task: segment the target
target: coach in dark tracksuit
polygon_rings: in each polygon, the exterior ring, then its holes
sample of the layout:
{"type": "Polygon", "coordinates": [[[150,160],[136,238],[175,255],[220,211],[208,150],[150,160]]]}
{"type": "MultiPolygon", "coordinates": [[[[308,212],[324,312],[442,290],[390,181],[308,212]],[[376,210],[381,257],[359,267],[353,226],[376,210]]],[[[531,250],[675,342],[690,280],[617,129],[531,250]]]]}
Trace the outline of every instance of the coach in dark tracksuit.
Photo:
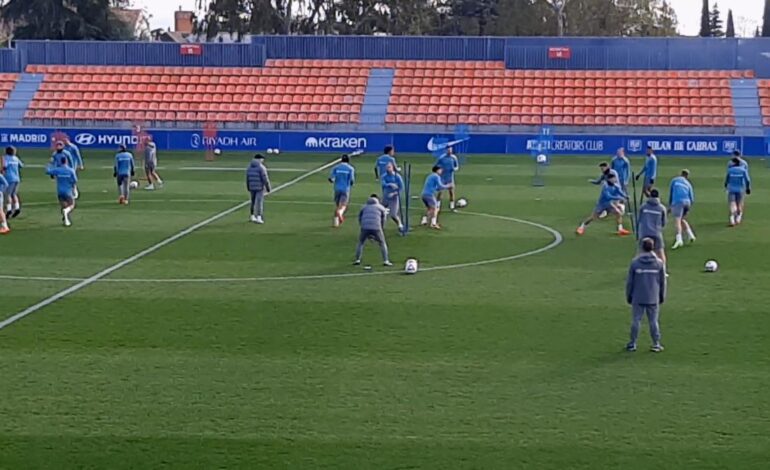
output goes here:
{"type": "Polygon", "coordinates": [[[665,302],[666,292],[666,280],[664,263],[653,253],[655,241],[646,237],[642,242],[642,254],[634,259],[629,269],[626,285],[626,295],[627,301],[632,307],[632,321],[630,335],[630,341],[626,347],[626,351],[636,351],[636,344],[642,319],[646,315],[648,319],[651,337],[653,344],[650,351],[660,352],[664,349],[660,342],[659,315],[659,305],[665,302]]]}
{"type": "Polygon", "coordinates": [[[372,194],[362,209],[359,214],[360,233],[359,240],[356,250],[355,266],[361,264],[361,259],[365,243],[369,240],[373,240],[380,246],[384,266],[393,266],[389,259],[389,253],[383,229],[387,216],[387,211],[385,207],[381,205],[376,194],[372,194]]]}
{"type": "Polygon", "coordinates": [[[639,247],[640,253],[643,252],[642,245],[644,239],[649,238],[653,240],[654,244],[654,252],[659,259],[666,265],[666,258],[663,231],[667,222],[667,208],[660,202],[658,189],[651,189],[650,196],[640,208],[637,223],[640,242],[639,247]]]}
{"type": "Polygon", "coordinates": [[[263,216],[264,202],[265,195],[271,191],[271,186],[267,170],[264,164],[264,156],[260,154],[256,154],[247,170],[246,175],[247,189],[250,193],[251,199],[251,214],[250,221],[259,224],[264,224],[263,216]]]}

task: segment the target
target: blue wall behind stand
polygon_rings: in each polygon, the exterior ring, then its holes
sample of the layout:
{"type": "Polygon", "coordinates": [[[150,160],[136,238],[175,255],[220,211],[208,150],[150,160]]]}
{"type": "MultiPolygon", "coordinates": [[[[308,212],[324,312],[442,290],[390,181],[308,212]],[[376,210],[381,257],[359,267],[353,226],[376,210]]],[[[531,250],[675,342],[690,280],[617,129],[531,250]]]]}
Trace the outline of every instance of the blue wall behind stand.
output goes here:
{"type": "Polygon", "coordinates": [[[483,60],[504,61],[509,68],[544,69],[660,70],[729,69],[754,69],[760,77],[770,78],[770,38],[733,39],[719,38],[509,38],[487,37],[393,37],[371,36],[255,36],[250,44],[205,43],[201,56],[181,55],[178,43],[70,41],[16,41],[13,48],[0,50],[0,70],[4,72],[19,72],[29,64],[109,65],[256,67],[264,65],[266,59],[277,58],[340,59],[459,60],[483,60]],[[571,59],[548,59],[549,47],[570,47],[571,59]]]}

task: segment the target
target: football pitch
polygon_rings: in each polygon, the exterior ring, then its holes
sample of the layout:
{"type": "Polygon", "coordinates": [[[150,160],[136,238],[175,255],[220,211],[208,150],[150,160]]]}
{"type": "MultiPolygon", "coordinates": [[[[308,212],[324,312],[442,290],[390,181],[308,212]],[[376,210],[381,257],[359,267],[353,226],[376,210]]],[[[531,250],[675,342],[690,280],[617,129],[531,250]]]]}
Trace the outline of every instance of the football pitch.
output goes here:
{"type": "MultiPolygon", "coordinates": [[[[458,194],[471,202],[460,214],[442,213],[440,233],[419,227],[420,200],[412,200],[412,233],[401,238],[390,220],[386,231],[395,268],[382,268],[377,247],[368,244],[363,257],[371,272],[351,265],[358,233],[356,214],[370,192],[380,193],[370,154],[353,161],[358,173],[347,223],[332,230],[332,187],[326,180],[332,155],[269,155],[266,163],[277,191],[266,200],[266,225],[249,224],[245,187],[246,154],[226,154],[213,163],[198,155],[160,154],[160,173],[167,185],[159,191],[134,190],[130,207],[118,206],[109,152],[85,152],[87,170],[81,174],[81,198],[70,228],[62,227],[53,182],[43,174],[48,151],[24,151],[23,215],[11,220],[12,234],[0,239],[0,321],[24,314],[0,330],[0,469],[55,468],[201,468],[455,469],[766,468],[770,458],[770,329],[767,263],[770,250],[770,171],[764,161],[750,160],[753,189],[743,226],[728,229],[724,177],[727,159],[675,159],[660,155],[659,182],[666,198],[669,180],[685,167],[690,169],[697,200],[690,218],[699,241],[670,254],[669,298],[660,316],[665,353],[651,354],[645,322],[636,354],[623,352],[631,316],[623,292],[626,272],[637,247],[634,238],[618,238],[610,220],[590,225],[584,237],[575,237],[574,228],[593,209],[600,190],[586,181],[597,176],[601,158],[558,157],[547,171],[544,187],[532,187],[534,164],[526,157],[470,157],[457,175],[458,194]],[[413,277],[401,274],[405,258],[418,258],[422,271],[413,277]],[[702,273],[707,259],[719,260],[719,273],[702,273]]],[[[398,155],[413,164],[412,194],[418,195],[433,159],[428,155],[398,155]]]]}

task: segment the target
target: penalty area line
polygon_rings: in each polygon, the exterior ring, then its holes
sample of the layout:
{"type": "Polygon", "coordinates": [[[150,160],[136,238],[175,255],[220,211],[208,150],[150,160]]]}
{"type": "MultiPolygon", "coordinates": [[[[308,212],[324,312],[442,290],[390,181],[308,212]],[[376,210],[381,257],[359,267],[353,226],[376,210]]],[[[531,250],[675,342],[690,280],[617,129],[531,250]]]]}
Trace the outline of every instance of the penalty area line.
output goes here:
{"type": "MultiPolygon", "coordinates": [[[[97,282],[128,265],[133,263],[175,242],[200,229],[232,214],[249,205],[251,201],[245,201],[216,214],[181,231],[109,267],[13,315],[0,322],[0,330],[5,328],[44,308],[56,302],[97,282]]],[[[338,163],[340,159],[336,159],[275,187],[271,194],[281,191],[325,170],[338,163]]]]}

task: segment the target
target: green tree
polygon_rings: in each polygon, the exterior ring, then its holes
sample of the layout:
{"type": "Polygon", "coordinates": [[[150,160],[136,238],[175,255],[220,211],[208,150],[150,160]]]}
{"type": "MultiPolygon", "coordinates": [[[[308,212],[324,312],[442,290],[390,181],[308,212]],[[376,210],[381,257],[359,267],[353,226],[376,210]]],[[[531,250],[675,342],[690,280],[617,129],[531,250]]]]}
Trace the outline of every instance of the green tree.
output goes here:
{"type": "MultiPolygon", "coordinates": [[[[324,17],[322,31],[327,34],[346,34],[369,35],[386,31],[387,12],[381,0],[347,0],[326,5],[323,16],[324,17]]],[[[304,28],[305,32],[310,29],[310,24],[304,28]]]]}
{"type": "Polygon", "coordinates": [[[735,30],[732,10],[730,8],[728,11],[726,30],[725,36],[729,38],[734,38],[735,36],[735,30]]]}
{"type": "Polygon", "coordinates": [[[493,27],[493,34],[501,36],[533,36],[554,35],[556,31],[556,24],[551,17],[551,10],[542,2],[534,0],[499,0],[496,10],[498,14],[493,27]]]}
{"type": "Polygon", "coordinates": [[[570,3],[574,0],[541,0],[548,6],[552,9],[553,15],[556,21],[556,32],[557,36],[564,36],[565,32],[565,27],[567,20],[567,16],[565,12],[568,3],[570,3]]]}
{"type": "Polygon", "coordinates": [[[708,0],[702,0],[701,23],[699,35],[702,37],[711,37],[710,9],[709,8],[708,0]]]}
{"type": "Polygon", "coordinates": [[[449,14],[449,20],[446,26],[444,33],[454,35],[463,35],[480,36],[489,35],[494,32],[494,27],[498,16],[497,7],[500,0],[449,0],[447,7],[449,14]]]}
{"type": "Polygon", "coordinates": [[[198,0],[202,12],[197,28],[211,39],[222,31],[240,37],[246,34],[346,34],[433,35],[437,34],[477,36],[482,35],[531,36],[567,34],[577,36],[659,36],[676,34],[676,16],[666,0],[198,0]]]}
{"type": "Polygon", "coordinates": [[[616,4],[615,0],[571,0],[566,5],[564,12],[565,21],[564,28],[564,34],[571,36],[618,36],[622,34],[625,21],[621,16],[622,9],[621,5],[625,0],[619,0],[616,4]]]}
{"type": "Polygon", "coordinates": [[[656,10],[656,16],[657,20],[656,23],[658,36],[677,36],[677,31],[678,21],[675,10],[671,5],[669,0],[663,0],[658,3],[656,10]]]}
{"type": "Polygon", "coordinates": [[[710,37],[724,37],[723,24],[720,15],[722,14],[719,10],[718,5],[715,1],[713,8],[710,13],[709,23],[710,33],[710,37]]]}
{"type": "Polygon", "coordinates": [[[433,34],[437,29],[440,19],[440,14],[436,6],[432,0],[386,0],[385,3],[387,14],[385,15],[386,21],[386,33],[396,35],[424,35],[433,34]]]}
{"type": "Polygon", "coordinates": [[[761,34],[762,37],[770,37],[770,0],[765,0],[762,29],[761,34]]]}
{"type": "Polygon", "coordinates": [[[640,36],[644,37],[657,36],[676,36],[677,19],[674,11],[667,1],[663,0],[618,0],[618,6],[620,11],[620,15],[623,19],[621,28],[620,35],[625,36],[640,36]]]}
{"type": "Polygon", "coordinates": [[[203,12],[197,23],[197,29],[200,34],[204,34],[210,39],[221,33],[227,33],[239,40],[246,34],[290,34],[297,28],[293,18],[289,13],[293,7],[293,0],[198,0],[198,9],[203,12]]]}
{"type": "Polygon", "coordinates": [[[111,7],[129,5],[125,0],[9,0],[0,10],[0,16],[5,22],[14,26],[14,38],[22,39],[79,40],[83,39],[102,40],[132,39],[131,33],[126,25],[111,11],[111,7]]]}

